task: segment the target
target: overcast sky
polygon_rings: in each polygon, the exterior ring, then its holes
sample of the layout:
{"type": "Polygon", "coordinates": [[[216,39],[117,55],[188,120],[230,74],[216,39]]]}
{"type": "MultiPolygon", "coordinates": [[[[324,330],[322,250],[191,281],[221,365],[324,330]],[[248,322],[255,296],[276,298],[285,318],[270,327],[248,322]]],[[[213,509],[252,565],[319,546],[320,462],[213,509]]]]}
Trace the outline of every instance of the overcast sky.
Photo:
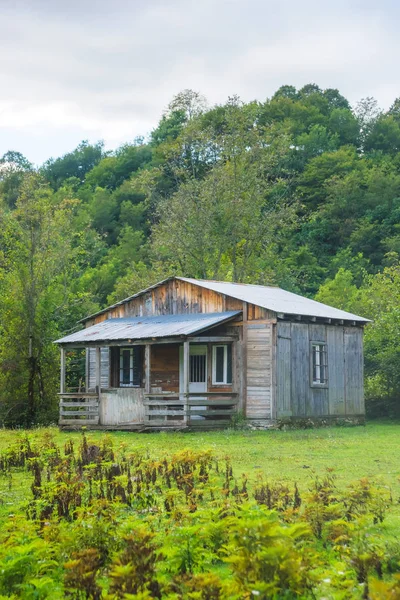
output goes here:
{"type": "Polygon", "coordinates": [[[74,148],[83,139],[104,140],[108,149],[141,135],[146,135],[155,127],[165,107],[174,95],[185,88],[191,88],[205,95],[210,104],[223,102],[236,93],[244,100],[265,100],[282,84],[303,85],[312,81],[323,87],[336,87],[353,103],[365,96],[374,96],[383,108],[388,108],[400,91],[399,61],[400,51],[399,21],[400,1],[393,0],[173,0],[0,0],[0,54],[1,76],[0,111],[0,155],[10,149],[22,151],[31,161],[39,164],[51,156],[58,156],[74,148]]]}

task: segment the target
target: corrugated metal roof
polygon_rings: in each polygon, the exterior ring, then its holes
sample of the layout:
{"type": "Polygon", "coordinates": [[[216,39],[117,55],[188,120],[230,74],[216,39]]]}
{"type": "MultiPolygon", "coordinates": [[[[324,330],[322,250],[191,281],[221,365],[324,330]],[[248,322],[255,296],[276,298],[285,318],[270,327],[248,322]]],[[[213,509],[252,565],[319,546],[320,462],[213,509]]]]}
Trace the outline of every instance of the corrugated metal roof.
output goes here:
{"type": "Polygon", "coordinates": [[[191,283],[267,309],[278,313],[282,313],[290,315],[296,315],[337,319],[342,320],[352,320],[360,322],[368,322],[368,319],[329,306],[287,291],[277,287],[246,284],[242,284],[205,280],[200,280],[181,277],[177,277],[177,279],[191,283]]]}
{"type": "Polygon", "coordinates": [[[209,280],[203,280],[181,277],[171,277],[157,283],[94,314],[84,318],[81,322],[85,322],[89,319],[121,305],[145,293],[158,287],[171,279],[175,279],[188,282],[267,309],[275,312],[284,314],[358,321],[366,324],[369,320],[360,316],[335,308],[284,290],[278,287],[215,281],[209,280]]]}
{"type": "Polygon", "coordinates": [[[228,321],[241,314],[240,310],[220,313],[187,314],[152,316],[148,317],[116,318],[110,319],[59,339],[55,343],[61,344],[84,343],[93,343],[107,341],[134,340],[173,337],[178,336],[186,336],[203,331],[222,323],[228,321]]]}

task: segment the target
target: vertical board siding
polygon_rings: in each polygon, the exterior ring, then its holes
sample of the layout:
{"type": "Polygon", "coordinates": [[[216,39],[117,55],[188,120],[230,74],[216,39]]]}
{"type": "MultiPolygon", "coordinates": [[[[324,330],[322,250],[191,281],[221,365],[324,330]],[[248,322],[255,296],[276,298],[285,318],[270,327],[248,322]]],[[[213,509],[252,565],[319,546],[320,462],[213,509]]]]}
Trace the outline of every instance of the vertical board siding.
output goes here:
{"type": "MultiPolygon", "coordinates": [[[[308,359],[309,365],[309,374],[308,378],[310,389],[308,402],[306,404],[306,415],[310,417],[315,416],[327,416],[329,413],[329,392],[328,388],[315,387],[311,386],[311,357],[309,353],[308,359]]],[[[308,327],[309,342],[320,342],[327,343],[327,326],[322,324],[309,324],[308,327]]],[[[329,384],[329,365],[328,367],[328,386],[329,384]]],[[[329,348],[327,345],[327,352],[329,357],[329,348]]]]}
{"type": "Polygon", "coordinates": [[[179,344],[161,344],[159,345],[153,344],[150,349],[150,366],[151,388],[161,389],[162,391],[175,392],[179,392],[179,344]]]}
{"type": "MultiPolygon", "coordinates": [[[[110,384],[109,379],[109,374],[110,366],[109,355],[110,349],[107,347],[101,347],[101,388],[108,388],[110,384]]],[[[86,351],[88,355],[88,364],[89,368],[88,379],[88,389],[94,389],[96,385],[96,377],[95,373],[96,367],[96,348],[87,348],[86,351]]]]}
{"type": "Polygon", "coordinates": [[[329,415],[329,392],[327,388],[310,387],[310,394],[309,401],[306,406],[306,414],[308,417],[321,416],[325,416],[329,415]]]}
{"type": "Polygon", "coordinates": [[[344,344],[344,334],[343,327],[333,326],[327,326],[327,340],[328,378],[329,384],[328,388],[329,402],[329,415],[346,415],[345,394],[344,344]]]}
{"type": "Polygon", "coordinates": [[[291,404],[291,323],[281,322],[277,322],[277,335],[276,366],[277,373],[276,376],[276,384],[277,388],[276,395],[276,414],[277,418],[284,417],[288,417],[292,415],[291,404]]]}
{"type": "Polygon", "coordinates": [[[286,416],[305,417],[357,415],[364,414],[363,367],[363,330],[358,327],[348,327],[329,325],[278,322],[277,330],[277,418],[286,416]],[[314,341],[327,342],[328,384],[327,388],[311,386],[310,344],[314,341]]]}
{"type": "Polygon", "coordinates": [[[113,426],[127,424],[140,424],[144,422],[144,388],[117,388],[119,389],[108,390],[102,393],[99,408],[99,421],[101,425],[106,425],[113,426]]]}
{"type": "Polygon", "coordinates": [[[344,353],[345,357],[344,364],[344,371],[346,396],[345,400],[346,404],[346,414],[364,414],[364,406],[363,379],[363,330],[355,327],[344,327],[344,353]]]}
{"type": "Polygon", "coordinates": [[[311,392],[309,377],[310,377],[309,348],[309,337],[308,326],[301,323],[291,323],[291,382],[292,404],[292,416],[303,417],[307,415],[307,409],[311,392]]]}
{"type": "Polygon", "coordinates": [[[272,324],[255,324],[245,324],[247,332],[247,391],[246,414],[247,418],[267,419],[271,419],[272,387],[272,324]]]}
{"type": "MultiPolygon", "coordinates": [[[[102,322],[108,318],[116,318],[170,314],[212,313],[236,310],[242,310],[242,301],[208,289],[187,282],[171,280],[144,294],[108,310],[85,323],[85,327],[102,322]]],[[[249,320],[271,319],[275,318],[275,313],[254,305],[250,305],[249,320]]]]}
{"type": "Polygon", "coordinates": [[[327,340],[327,334],[326,329],[327,329],[326,325],[320,324],[309,324],[308,326],[310,343],[311,342],[326,342],[327,340]]]}

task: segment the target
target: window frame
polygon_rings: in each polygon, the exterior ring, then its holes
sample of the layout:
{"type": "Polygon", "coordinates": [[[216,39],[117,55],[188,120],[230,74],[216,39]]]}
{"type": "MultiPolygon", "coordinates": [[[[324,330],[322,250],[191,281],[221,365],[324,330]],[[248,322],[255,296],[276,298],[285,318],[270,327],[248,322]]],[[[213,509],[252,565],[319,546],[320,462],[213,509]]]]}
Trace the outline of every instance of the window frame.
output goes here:
{"type": "Polygon", "coordinates": [[[143,360],[141,351],[138,346],[125,346],[119,348],[117,366],[117,383],[119,388],[142,388],[142,374],[143,360]],[[129,370],[130,372],[129,383],[123,383],[123,354],[129,350],[129,370]],[[138,369],[138,383],[135,382],[135,356],[139,363],[136,368],[138,369]]]}
{"type": "MultiPolygon", "coordinates": [[[[224,344],[214,344],[212,347],[212,385],[228,386],[232,386],[232,381],[228,382],[228,344],[224,344]],[[223,348],[224,355],[223,356],[223,381],[217,381],[217,348],[223,348]]],[[[232,352],[231,354],[231,362],[233,361],[232,352]]],[[[230,378],[233,379],[233,372],[230,378]]],[[[231,372],[234,370],[231,368],[231,372]]],[[[233,367],[233,365],[230,366],[233,367]]]]}
{"type": "MultiPolygon", "coordinates": [[[[328,388],[329,384],[328,357],[328,347],[326,342],[320,341],[310,341],[310,386],[316,388],[328,388]],[[317,370],[317,367],[323,367],[325,376],[323,381],[314,378],[314,366],[317,370]],[[323,363],[317,364],[314,365],[314,348],[316,347],[323,348],[323,351],[319,350],[319,356],[323,358],[323,363]]],[[[321,372],[319,378],[321,380],[321,372]]]]}

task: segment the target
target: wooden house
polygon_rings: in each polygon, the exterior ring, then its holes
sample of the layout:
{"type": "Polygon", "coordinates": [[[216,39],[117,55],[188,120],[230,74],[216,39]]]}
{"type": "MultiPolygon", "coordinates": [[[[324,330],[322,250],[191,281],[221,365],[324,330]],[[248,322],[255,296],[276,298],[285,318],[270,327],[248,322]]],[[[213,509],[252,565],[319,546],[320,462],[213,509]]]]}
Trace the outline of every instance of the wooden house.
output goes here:
{"type": "Polygon", "coordinates": [[[56,341],[61,347],[60,425],[119,429],[202,428],[225,427],[237,413],[259,426],[269,426],[282,419],[311,418],[364,418],[363,377],[363,327],[369,320],[274,287],[171,277],[82,320],[85,328],[56,341]],[[65,378],[73,348],[86,355],[86,382],[77,389],[68,389],[65,378]]]}

